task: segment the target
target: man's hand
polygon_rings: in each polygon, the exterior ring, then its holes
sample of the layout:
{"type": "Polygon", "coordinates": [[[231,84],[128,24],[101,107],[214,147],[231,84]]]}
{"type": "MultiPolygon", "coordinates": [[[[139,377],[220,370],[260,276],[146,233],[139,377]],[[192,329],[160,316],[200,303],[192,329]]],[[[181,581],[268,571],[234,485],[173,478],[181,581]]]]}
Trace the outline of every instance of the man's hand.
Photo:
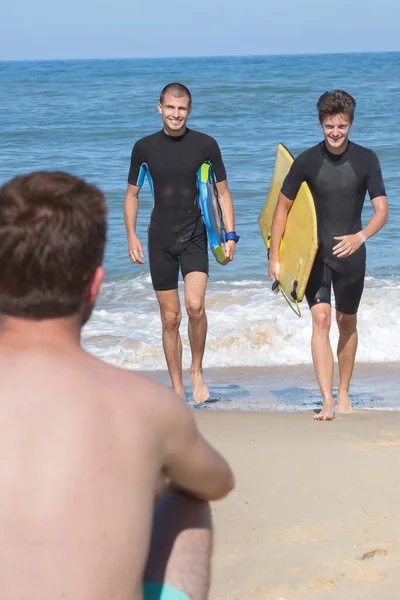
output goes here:
{"type": "Polygon", "coordinates": [[[273,280],[279,280],[280,270],[280,265],[279,258],[275,258],[271,256],[269,260],[268,273],[269,277],[273,280]]]}
{"type": "Polygon", "coordinates": [[[355,234],[334,237],[335,240],[339,240],[339,243],[333,247],[333,255],[340,258],[349,256],[356,252],[365,241],[366,239],[365,235],[361,231],[355,234]]]}
{"type": "Polygon", "coordinates": [[[144,254],[142,244],[136,236],[129,237],[128,246],[129,246],[128,253],[131,261],[136,264],[144,264],[144,254]]]}
{"type": "Polygon", "coordinates": [[[220,264],[225,265],[232,261],[234,256],[236,244],[236,242],[232,240],[229,240],[225,243],[224,252],[227,258],[223,263],[220,264]]]}

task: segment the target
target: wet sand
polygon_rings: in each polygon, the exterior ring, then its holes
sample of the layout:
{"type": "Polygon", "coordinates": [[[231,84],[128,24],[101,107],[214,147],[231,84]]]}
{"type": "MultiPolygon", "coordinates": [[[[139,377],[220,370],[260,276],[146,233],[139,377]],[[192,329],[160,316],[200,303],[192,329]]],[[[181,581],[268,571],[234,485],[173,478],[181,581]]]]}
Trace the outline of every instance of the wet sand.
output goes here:
{"type": "Polygon", "coordinates": [[[393,600],[400,597],[400,412],[358,411],[352,414],[340,416],[333,422],[314,422],[308,413],[265,413],[196,411],[196,417],[203,433],[230,461],[237,477],[237,487],[228,498],[213,505],[215,524],[215,543],[211,600],[310,600],[314,599],[345,600],[393,600]]]}
{"type": "MultiPolygon", "coordinates": [[[[211,393],[210,401],[196,410],[254,411],[309,411],[320,410],[322,404],[312,365],[307,364],[279,367],[205,369],[204,374],[211,393]]],[[[350,393],[353,405],[357,409],[400,410],[400,400],[398,391],[400,387],[400,363],[358,363],[355,369],[350,393]]],[[[152,371],[144,374],[169,386],[169,377],[167,371],[152,371]]],[[[187,386],[187,400],[191,404],[191,391],[189,374],[184,372],[184,381],[187,386]]],[[[338,383],[338,376],[336,371],[334,383],[338,383]]]]}

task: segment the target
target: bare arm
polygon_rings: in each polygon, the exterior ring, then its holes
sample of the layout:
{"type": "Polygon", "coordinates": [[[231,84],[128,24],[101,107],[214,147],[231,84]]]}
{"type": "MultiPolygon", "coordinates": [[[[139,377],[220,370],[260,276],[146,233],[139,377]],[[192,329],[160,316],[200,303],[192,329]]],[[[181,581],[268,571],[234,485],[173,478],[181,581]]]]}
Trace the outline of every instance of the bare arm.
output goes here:
{"type": "MultiPolygon", "coordinates": [[[[226,231],[231,232],[235,231],[235,219],[233,201],[228,186],[226,179],[216,184],[218,194],[218,198],[221,208],[226,231]]],[[[233,259],[235,250],[236,242],[232,240],[227,240],[225,247],[225,254],[227,255],[229,263],[233,259]]]]}
{"type": "Polygon", "coordinates": [[[136,234],[136,227],[138,208],[139,193],[141,188],[138,186],[128,184],[124,200],[124,217],[127,235],[129,257],[133,263],[144,264],[144,255],[143,248],[136,234]]]}
{"type": "Polygon", "coordinates": [[[380,196],[372,199],[372,204],[375,212],[374,214],[368,223],[363,229],[362,232],[366,239],[368,239],[374,235],[387,223],[388,219],[388,204],[386,196],[380,196]]]}
{"type": "Polygon", "coordinates": [[[189,408],[185,405],[184,401],[174,395],[173,402],[163,405],[167,412],[164,413],[162,426],[166,437],[166,457],[164,471],[167,478],[171,483],[168,489],[178,489],[205,501],[217,500],[228,494],[234,487],[234,477],[227,462],[202,436],[199,431],[189,408]]]}
{"type": "Polygon", "coordinates": [[[340,242],[333,248],[333,254],[339,257],[351,256],[365,241],[377,233],[388,221],[388,205],[386,196],[381,196],[373,198],[372,203],[374,210],[374,214],[366,226],[359,233],[336,237],[334,238],[340,242]]]}
{"type": "Polygon", "coordinates": [[[270,250],[269,259],[269,270],[268,272],[271,279],[279,279],[279,273],[280,269],[279,260],[279,249],[282,237],[284,233],[286,225],[288,214],[293,205],[293,201],[286,197],[284,194],[280,193],[274,213],[272,225],[270,250]]]}

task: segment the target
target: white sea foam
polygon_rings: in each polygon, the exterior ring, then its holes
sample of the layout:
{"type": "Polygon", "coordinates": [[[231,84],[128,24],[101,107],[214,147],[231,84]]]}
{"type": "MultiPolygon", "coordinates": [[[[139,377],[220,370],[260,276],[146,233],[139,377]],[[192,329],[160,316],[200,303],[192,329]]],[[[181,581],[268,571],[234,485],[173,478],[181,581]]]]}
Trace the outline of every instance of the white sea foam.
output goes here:
{"type": "MultiPolygon", "coordinates": [[[[310,311],[304,301],[301,306],[303,315],[300,319],[288,308],[283,298],[272,293],[270,283],[265,281],[210,282],[207,294],[207,312],[209,325],[204,367],[266,366],[311,363],[310,341],[311,331],[310,311]]],[[[83,344],[89,351],[113,364],[132,369],[158,370],[166,368],[161,343],[161,328],[158,305],[147,274],[136,278],[112,281],[105,284],[100,300],[91,320],[84,329],[83,344]]],[[[397,313],[397,304],[400,300],[400,278],[382,279],[367,278],[364,294],[359,314],[359,346],[357,358],[360,362],[384,362],[400,361],[400,320],[397,313]]],[[[181,329],[184,369],[189,367],[190,354],[187,330],[187,318],[184,310],[181,329]]],[[[337,330],[333,325],[331,338],[334,345],[337,341],[337,330]]]]}

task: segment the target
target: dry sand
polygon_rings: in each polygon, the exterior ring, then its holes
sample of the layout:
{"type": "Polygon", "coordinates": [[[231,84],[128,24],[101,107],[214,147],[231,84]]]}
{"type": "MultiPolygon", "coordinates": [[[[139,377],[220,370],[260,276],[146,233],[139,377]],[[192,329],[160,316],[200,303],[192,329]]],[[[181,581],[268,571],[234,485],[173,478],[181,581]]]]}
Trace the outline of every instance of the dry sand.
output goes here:
{"type": "Polygon", "coordinates": [[[312,413],[274,413],[207,411],[194,411],[200,427],[206,437],[231,461],[237,480],[237,487],[228,498],[213,505],[215,521],[215,546],[211,600],[310,600],[314,599],[345,600],[400,600],[400,412],[358,411],[350,415],[340,416],[330,423],[312,422],[312,413]]]}

